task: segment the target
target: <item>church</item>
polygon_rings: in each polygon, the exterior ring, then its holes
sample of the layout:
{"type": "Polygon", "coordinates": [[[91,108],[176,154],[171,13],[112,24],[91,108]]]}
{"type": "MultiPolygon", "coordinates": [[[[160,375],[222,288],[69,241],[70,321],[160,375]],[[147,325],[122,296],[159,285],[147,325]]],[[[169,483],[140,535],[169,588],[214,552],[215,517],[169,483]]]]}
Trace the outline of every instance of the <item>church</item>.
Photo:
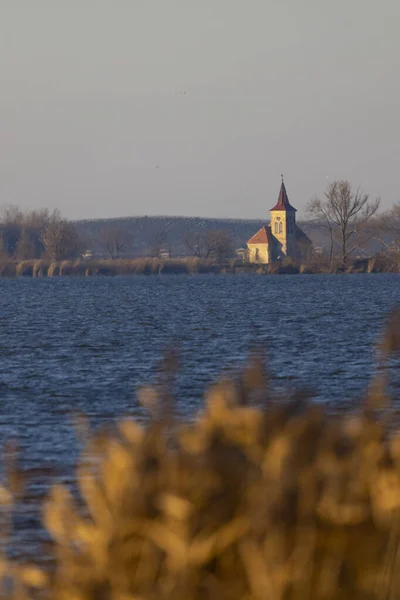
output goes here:
{"type": "Polygon", "coordinates": [[[274,207],[270,210],[271,219],[270,224],[266,224],[247,241],[248,255],[248,259],[250,263],[266,264],[287,259],[297,262],[308,258],[312,252],[312,242],[300,228],[296,225],[296,209],[290,204],[282,175],[282,181],[278,200],[274,207]]]}

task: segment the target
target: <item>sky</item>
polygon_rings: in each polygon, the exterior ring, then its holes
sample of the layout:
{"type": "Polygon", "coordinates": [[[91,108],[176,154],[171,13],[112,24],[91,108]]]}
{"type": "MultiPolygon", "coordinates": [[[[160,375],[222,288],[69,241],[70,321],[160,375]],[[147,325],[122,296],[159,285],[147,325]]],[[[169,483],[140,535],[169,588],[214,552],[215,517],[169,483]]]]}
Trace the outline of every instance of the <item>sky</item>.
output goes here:
{"type": "Polygon", "coordinates": [[[0,204],[17,204],[26,208],[59,208],[66,217],[74,219],[145,215],[177,215],[240,218],[266,218],[278,195],[282,172],[291,202],[302,216],[307,202],[316,195],[321,196],[330,180],[348,179],[373,197],[381,196],[384,210],[400,200],[400,4],[399,0],[155,0],[0,0],[0,204]]]}

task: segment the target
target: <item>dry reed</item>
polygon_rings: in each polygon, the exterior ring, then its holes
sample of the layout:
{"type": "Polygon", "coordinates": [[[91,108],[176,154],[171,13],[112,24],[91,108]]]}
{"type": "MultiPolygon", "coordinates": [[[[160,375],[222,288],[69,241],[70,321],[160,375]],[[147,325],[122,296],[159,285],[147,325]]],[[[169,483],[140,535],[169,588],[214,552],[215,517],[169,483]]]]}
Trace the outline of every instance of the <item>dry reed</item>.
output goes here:
{"type": "MultiPolygon", "coordinates": [[[[298,264],[288,261],[266,265],[246,263],[240,260],[231,260],[225,264],[217,264],[213,261],[194,257],[163,259],[145,257],[130,259],[103,259],[50,261],[42,259],[26,260],[18,262],[14,260],[4,259],[0,262],[0,277],[13,277],[17,275],[32,276],[101,276],[169,274],[234,273],[254,273],[275,275],[286,274],[322,274],[343,272],[343,268],[334,260],[330,266],[325,260],[315,259],[303,264],[298,264]]],[[[393,252],[385,255],[378,255],[372,258],[354,260],[346,268],[346,273],[398,273],[400,269],[400,254],[393,252]]]]}
{"type": "Polygon", "coordinates": [[[41,259],[39,260],[35,260],[33,264],[33,269],[32,276],[34,277],[38,277],[47,276],[49,266],[49,262],[41,259]]]}
{"type": "Polygon", "coordinates": [[[32,277],[33,273],[34,261],[29,260],[25,260],[17,263],[16,268],[16,276],[27,276],[32,277]]]}
{"type": "Polygon", "coordinates": [[[48,277],[58,276],[60,273],[60,268],[59,263],[52,261],[49,265],[47,273],[48,277]]]}

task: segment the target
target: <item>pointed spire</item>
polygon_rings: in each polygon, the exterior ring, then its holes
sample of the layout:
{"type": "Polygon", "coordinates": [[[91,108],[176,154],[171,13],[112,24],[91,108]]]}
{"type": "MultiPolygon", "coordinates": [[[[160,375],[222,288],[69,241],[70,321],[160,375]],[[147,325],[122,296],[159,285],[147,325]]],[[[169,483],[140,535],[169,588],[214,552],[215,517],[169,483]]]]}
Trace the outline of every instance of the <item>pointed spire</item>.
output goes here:
{"type": "Polygon", "coordinates": [[[277,203],[276,204],[272,209],[269,210],[273,211],[277,210],[288,211],[296,211],[296,209],[290,204],[285,186],[283,177],[283,173],[281,176],[282,180],[280,191],[277,203]]]}

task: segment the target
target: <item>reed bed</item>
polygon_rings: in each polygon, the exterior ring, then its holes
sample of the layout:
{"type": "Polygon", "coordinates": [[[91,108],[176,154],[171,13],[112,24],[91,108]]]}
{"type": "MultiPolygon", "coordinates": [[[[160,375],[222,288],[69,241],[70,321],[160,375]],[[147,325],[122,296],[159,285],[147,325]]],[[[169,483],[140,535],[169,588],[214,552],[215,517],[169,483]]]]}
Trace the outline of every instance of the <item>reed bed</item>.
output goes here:
{"type": "MultiPolygon", "coordinates": [[[[334,416],[300,392],[286,399],[274,395],[260,359],[256,355],[241,373],[217,384],[207,392],[204,408],[193,422],[183,422],[175,417],[173,395],[174,363],[167,359],[155,386],[140,390],[139,397],[151,415],[146,425],[122,418],[115,430],[90,435],[86,421],[79,419],[79,432],[89,441],[76,470],[81,498],[75,498],[66,486],[54,485],[43,510],[45,524],[54,541],[52,568],[47,571],[32,565],[15,564],[7,560],[5,550],[0,561],[0,576],[3,580],[2,598],[41,598],[63,600],[195,600],[394,599],[400,597],[400,431],[394,422],[387,390],[394,354],[400,352],[400,317],[397,313],[390,318],[386,334],[378,348],[377,373],[363,402],[354,411],[334,416]]],[[[0,495],[3,507],[12,502],[16,478],[15,470],[0,495]]]]}
{"type": "Polygon", "coordinates": [[[21,261],[16,264],[16,276],[27,276],[32,277],[33,275],[33,261],[21,261]]]}
{"type": "MultiPolygon", "coordinates": [[[[288,261],[266,265],[251,264],[238,260],[231,260],[223,264],[217,264],[212,261],[192,257],[171,259],[145,258],[129,259],[106,259],[49,261],[45,259],[40,259],[19,261],[7,260],[0,261],[0,277],[44,277],[73,276],[85,277],[127,275],[185,275],[205,273],[255,273],[273,275],[314,274],[343,273],[344,269],[336,263],[329,266],[325,261],[316,260],[303,264],[298,264],[288,261]]],[[[345,268],[346,273],[400,273],[400,259],[397,254],[392,256],[377,256],[372,258],[355,260],[345,268]]]]}
{"type": "Polygon", "coordinates": [[[16,261],[0,260],[0,277],[15,277],[16,275],[16,261]]]}
{"type": "Polygon", "coordinates": [[[47,276],[48,272],[49,265],[47,261],[43,260],[35,260],[32,269],[32,276],[35,277],[40,277],[47,276]]]}
{"type": "MultiPolygon", "coordinates": [[[[50,261],[46,259],[36,259],[20,261],[10,260],[0,260],[0,277],[6,277],[25,276],[30,277],[47,276],[51,277],[62,276],[100,276],[172,274],[231,273],[254,273],[275,275],[288,274],[325,274],[345,271],[337,262],[330,266],[322,260],[314,260],[304,264],[297,264],[291,261],[266,265],[251,264],[238,260],[233,259],[223,264],[217,264],[213,261],[191,257],[171,259],[161,259],[145,257],[132,259],[103,259],[50,261]]],[[[356,260],[347,266],[346,273],[400,273],[400,258],[398,254],[388,256],[377,256],[372,258],[356,260]]]]}
{"type": "MultiPolygon", "coordinates": [[[[177,274],[211,273],[234,272],[238,268],[243,266],[237,260],[223,265],[218,265],[211,261],[193,258],[171,259],[146,258],[125,259],[72,260],[52,261],[41,259],[18,261],[3,261],[0,265],[0,277],[29,276],[33,277],[40,276],[105,276],[128,275],[177,274]]],[[[254,266],[249,268],[254,270],[254,266]]]]}

